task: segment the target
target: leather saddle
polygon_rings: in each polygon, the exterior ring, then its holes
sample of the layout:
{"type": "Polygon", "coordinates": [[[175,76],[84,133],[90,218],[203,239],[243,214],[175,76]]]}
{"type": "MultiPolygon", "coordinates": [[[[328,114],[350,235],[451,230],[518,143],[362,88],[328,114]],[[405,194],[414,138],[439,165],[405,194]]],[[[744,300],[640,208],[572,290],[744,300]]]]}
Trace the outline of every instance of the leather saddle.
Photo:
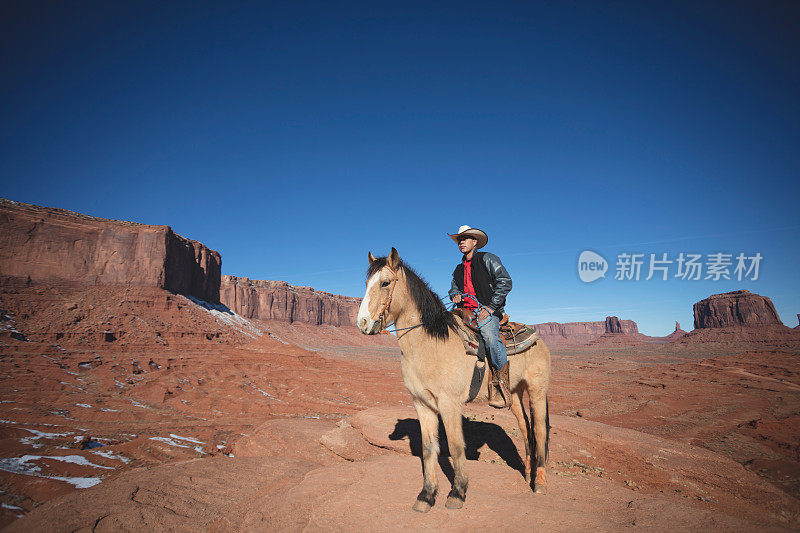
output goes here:
{"type": "MultiPolygon", "coordinates": [[[[508,315],[504,314],[500,322],[499,339],[505,344],[508,356],[514,355],[524,351],[533,346],[540,337],[534,328],[522,323],[510,322],[508,315]]],[[[483,361],[488,352],[472,312],[464,308],[457,308],[452,311],[459,319],[459,332],[468,355],[478,356],[479,360],[483,361]]]]}

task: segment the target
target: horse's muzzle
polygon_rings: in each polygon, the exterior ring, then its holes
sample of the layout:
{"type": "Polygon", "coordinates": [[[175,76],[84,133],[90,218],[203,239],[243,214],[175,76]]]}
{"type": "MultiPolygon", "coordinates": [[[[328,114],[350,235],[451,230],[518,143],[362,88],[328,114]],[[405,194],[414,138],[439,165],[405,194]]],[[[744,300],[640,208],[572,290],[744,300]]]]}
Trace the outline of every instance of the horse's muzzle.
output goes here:
{"type": "Polygon", "coordinates": [[[363,334],[370,335],[374,335],[380,332],[381,325],[381,321],[368,321],[367,319],[363,319],[359,322],[358,326],[360,330],[363,334]]]}

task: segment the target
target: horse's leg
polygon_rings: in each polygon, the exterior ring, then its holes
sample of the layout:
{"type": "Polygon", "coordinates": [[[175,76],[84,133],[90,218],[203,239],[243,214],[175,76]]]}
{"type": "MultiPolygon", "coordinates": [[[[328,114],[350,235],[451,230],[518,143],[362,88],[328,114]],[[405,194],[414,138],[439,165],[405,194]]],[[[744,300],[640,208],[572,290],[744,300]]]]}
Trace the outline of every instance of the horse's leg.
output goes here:
{"type": "Polygon", "coordinates": [[[526,418],[522,401],[524,390],[522,387],[512,395],[511,411],[517,419],[520,430],[525,446],[524,472],[526,481],[529,483],[531,482],[531,451],[530,438],[527,418],[526,418]]]}
{"type": "Polygon", "coordinates": [[[449,449],[454,471],[454,482],[445,504],[446,508],[457,509],[462,508],[465,500],[468,481],[468,476],[466,470],[465,446],[462,423],[462,413],[460,404],[452,401],[439,401],[441,415],[446,433],[449,449]]]}
{"type": "Polygon", "coordinates": [[[546,494],[547,490],[546,469],[546,462],[549,430],[548,425],[547,399],[546,394],[531,394],[532,425],[533,429],[535,449],[536,472],[534,482],[534,493],[546,494]]]}
{"type": "Polygon", "coordinates": [[[437,475],[435,470],[438,460],[439,449],[438,432],[439,421],[436,413],[421,402],[414,400],[414,406],[417,412],[421,428],[423,463],[423,487],[413,507],[416,512],[427,512],[434,504],[438,486],[437,475]]]}

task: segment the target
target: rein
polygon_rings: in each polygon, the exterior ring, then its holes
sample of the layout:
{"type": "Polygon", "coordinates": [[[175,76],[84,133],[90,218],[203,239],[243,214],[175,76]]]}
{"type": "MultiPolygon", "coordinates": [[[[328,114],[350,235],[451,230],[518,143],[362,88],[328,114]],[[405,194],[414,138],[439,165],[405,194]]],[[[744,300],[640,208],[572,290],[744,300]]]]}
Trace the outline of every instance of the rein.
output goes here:
{"type": "MultiPolygon", "coordinates": [[[[490,312],[488,317],[484,320],[482,324],[478,319],[479,311],[484,310],[488,311],[477,299],[470,294],[466,293],[460,293],[460,296],[468,298],[474,301],[478,305],[478,309],[475,309],[473,313],[475,318],[475,321],[479,328],[489,323],[491,319],[492,314],[490,312]]],[[[454,308],[456,304],[452,304],[454,308]]]]}
{"type": "MultiPolygon", "coordinates": [[[[404,328],[398,328],[388,329],[388,325],[384,326],[385,315],[388,311],[391,304],[395,287],[399,277],[398,272],[387,265],[394,276],[387,301],[379,315],[379,320],[381,327],[379,333],[387,335],[391,333],[396,333],[400,331],[406,331],[414,329],[423,325],[422,323],[412,326],[404,328]]],[[[475,318],[479,328],[487,323],[491,320],[491,315],[481,324],[477,317],[479,310],[485,310],[485,308],[476,298],[469,294],[465,293],[461,293],[462,297],[470,298],[478,304],[479,308],[475,310],[475,318]]],[[[445,303],[445,307],[452,306],[447,310],[452,310],[456,305],[454,302],[445,303]]]]}

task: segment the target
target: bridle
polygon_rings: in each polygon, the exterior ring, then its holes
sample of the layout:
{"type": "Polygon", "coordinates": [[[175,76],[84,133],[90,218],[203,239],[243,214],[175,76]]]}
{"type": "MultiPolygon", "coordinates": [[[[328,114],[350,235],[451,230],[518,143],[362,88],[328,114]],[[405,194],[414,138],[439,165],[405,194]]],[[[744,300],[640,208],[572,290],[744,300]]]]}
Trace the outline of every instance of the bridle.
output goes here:
{"type": "Polygon", "coordinates": [[[422,326],[422,322],[416,325],[404,328],[393,328],[393,331],[388,330],[384,324],[385,318],[391,304],[395,287],[398,280],[399,279],[398,272],[386,264],[387,269],[388,267],[393,275],[392,285],[390,289],[389,296],[379,315],[378,319],[380,326],[379,333],[387,335],[391,333],[397,334],[398,332],[412,330],[422,326]]]}
{"type": "Polygon", "coordinates": [[[388,265],[387,266],[393,274],[394,276],[387,301],[379,315],[380,329],[380,333],[388,334],[388,332],[384,326],[384,318],[389,309],[392,300],[393,294],[396,284],[398,280],[398,273],[388,265]]]}

